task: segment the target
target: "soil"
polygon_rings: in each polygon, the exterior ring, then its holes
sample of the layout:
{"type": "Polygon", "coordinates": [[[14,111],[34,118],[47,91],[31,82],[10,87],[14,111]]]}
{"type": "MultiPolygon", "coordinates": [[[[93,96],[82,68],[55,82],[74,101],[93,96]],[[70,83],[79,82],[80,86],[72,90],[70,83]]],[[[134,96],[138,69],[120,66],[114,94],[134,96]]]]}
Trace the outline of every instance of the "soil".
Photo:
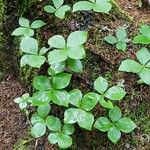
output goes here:
{"type": "MultiPolygon", "coordinates": [[[[69,16],[68,19],[61,21],[43,12],[43,7],[48,1],[41,2],[34,5],[24,14],[30,19],[33,20],[37,18],[41,19],[50,24],[38,31],[39,36],[42,41],[41,45],[46,45],[49,37],[56,34],[61,34],[67,36],[71,31],[78,30],[87,30],[89,34],[89,38],[86,45],[87,53],[87,58],[84,62],[84,74],[74,74],[71,86],[73,88],[78,88],[86,92],[93,89],[92,84],[97,77],[101,75],[108,79],[110,85],[114,85],[119,82],[123,83],[128,94],[119,104],[125,116],[131,117],[137,124],[138,128],[130,134],[123,135],[118,144],[112,144],[107,138],[106,134],[104,134],[95,130],[91,132],[86,131],[76,126],[76,130],[73,136],[74,144],[70,149],[73,150],[150,150],[150,105],[149,101],[150,97],[150,87],[146,85],[137,85],[137,76],[129,73],[121,73],[117,71],[119,65],[122,60],[126,58],[130,58],[135,59],[135,54],[139,47],[134,45],[130,42],[128,45],[128,49],[125,53],[118,51],[115,47],[105,43],[102,38],[109,33],[113,34],[118,26],[124,26],[127,28],[129,39],[132,39],[133,36],[137,34],[139,26],[143,22],[150,24],[150,6],[145,4],[140,9],[136,0],[118,0],[121,8],[132,17],[134,21],[130,22],[126,17],[122,16],[120,12],[111,11],[109,16],[90,12],[83,12],[69,16]]],[[[13,99],[21,95],[27,90],[18,79],[19,75],[18,67],[16,65],[18,57],[16,59],[14,52],[11,52],[11,58],[13,57],[11,65],[8,72],[12,74],[5,74],[3,81],[0,82],[0,146],[1,144],[0,150],[12,150],[15,145],[17,150],[27,149],[34,150],[58,150],[57,146],[50,145],[47,140],[47,135],[40,139],[30,141],[29,130],[30,125],[27,118],[24,114],[13,101],[13,99]]],[[[93,111],[95,118],[107,113],[103,109],[98,106],[93,111]]],[[[7,41],[6,46],[7,50],[16,48],[13,39],[9,38],[11,44],[7,41]]],[[[54,108],[54,114],[62,116],[63,111],[58,109],[54,108]]],[[[6,30],[7,31],[11,28],[11,20],[9,20],[6,30]]],[[[19,16],[15,15],[15,19],[12,20],[16,23],[19,16]]],[[[7,16],[15,14],[14,10],[12,14],[9,12],[7,16]]],[[[12,31],[7,32],[8,36],[12,31]]],[[[39,73],[44,73],[42,69],[39,73]]],[[[67,3],[73,3],[68,0],[67,3]]],[[[31,110],[32,113],[35,110],[31,110]]],[[[16,5],[11,6],[17,7],[16,5]]],[[[15,29],[17,25],[13,28],[15,29]]]]}

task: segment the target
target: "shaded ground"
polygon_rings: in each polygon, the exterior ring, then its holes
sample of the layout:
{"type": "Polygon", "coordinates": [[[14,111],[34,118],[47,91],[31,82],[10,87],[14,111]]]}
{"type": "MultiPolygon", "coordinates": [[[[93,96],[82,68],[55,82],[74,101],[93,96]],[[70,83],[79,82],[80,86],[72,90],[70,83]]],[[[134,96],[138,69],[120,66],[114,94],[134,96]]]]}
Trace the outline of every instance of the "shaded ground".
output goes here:
{"type": "MultiPolygon", "coordinates": [[[[135,131],[130,134],[123,135],[121,140],[115,145],[108,141],[106,135],[96,130],[89,132],[81,129],[76,126],[76,133],[73,135],[74,143],[70,149],[75,150],[146,150],[150,150],[150,102],[149,104],[150,96],[150,87],[143,85],[137,85],[137,76],[130,74],[117,72],[117,70],[120,63],[124,58],[135,58],[135,54],[139,47],[134,45],[130,42],[128,45],[128,49],[125,53],[117,51],[114,46],[107,44],[103,41],[103,37],[110,33],[114,33],[116,28],[119,26],[123,26],[127,27],[128,35],[130,39],[137,33],[140,22],[145,22],[150,24],[150,7],[146,6],[139,8],[137,2],[138,1],[119,0],[122,9],[126,11],[131,16],[133,16],[134,20],[133,22],[129,22],[118,14],[120,13],[112,11],[109,16],[87,12],[73,14],[65,20],[61,21],[42,11],[45,2],[34,6],[24,14],[30,17],[31,20],[37,18],[41,19],[50,24],[38,32],[42,41],[41,45],[46,44],[49,37],[55,34],[61,34],[67,36],[71,31],[78,30],[87,30],[89,33],[89,38],[86,45],[87,51],[87,60],[84,61],[85,67],[84,73],[80,75],[74,75],[74,79],[71,85],[72,89],[77,87],[86,92],[93,89],[92,82],[100,75],[102,75],[110,81],[110,85],[116,84],[125,80],[124,85],[128,94],[123,101],[119,104],[125,116],[131,117],[136,123],[138,127],[135,131]]],[[[13,99],[21,95],[25,90],[19,83],[12,78],[8,78],[1,82],[0,83],[0,146],[1,144],[0,150],[9,150],[13,149],[13,145],[21,139],[28,139],[28,129],[29,125],[25,116],[20,111],[18,107],[14,104],[13,99]]],[[[29,148],[32,150],[36,149],[39,150],[57,150],[58,148],[49,144],[46,137],[43,138],[30,143],[31,147],[29,148]]],[[[97,106],[93,112],[95,117],[96,118],[107,113],[101,107],[97,106]]],[[[55,108],[53,113],[62,116],[64,110],[55,108]]],[[[7,50],[9,44],[7,42],[7,50]]],[[[10,27],[10,20],[8,29],[10,27]]],[[[72,2],[68,1],[66,2],[70,3],[72,2]]]]}

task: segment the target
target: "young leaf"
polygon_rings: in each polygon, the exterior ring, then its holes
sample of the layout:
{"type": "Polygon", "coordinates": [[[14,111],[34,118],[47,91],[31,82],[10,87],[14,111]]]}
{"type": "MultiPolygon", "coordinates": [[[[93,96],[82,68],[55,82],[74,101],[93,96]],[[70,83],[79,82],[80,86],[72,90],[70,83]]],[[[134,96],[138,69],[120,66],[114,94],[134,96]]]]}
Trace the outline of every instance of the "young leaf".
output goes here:
{"type": "Polygon", "coordinates": [[[54,5],[56,8],[57,9],[61,6],[63,5],[64,1],[65,0],[52,0],[54,5]]]}
{"type": "Polygon", "coordinates": [[[107,36],[103,39],[106,39],[104,40],[111,44],[114,44],[118,42],[116,38],[117,37],[115,37],[111,35],[107,36]]]}
{"type": "Polygon", "coordinates": [[[118,127],[116,128],[119,128],[122,132],[127,133],[128,133],[135,129],[136,127],[135,123],[129,118],[123,117],[125,118],[122,118],[114,124],[118,127]]]}
{"type": "Polygon", "coordinates": [[[52,83],[52,87],[55,89],[62,89],[68,86],[70,82],[71,78],[72,75],[67,73],[59,73],[61,74],[57,74],[57,75],[53,77],[52,83]]]}
{"type": "Polygon", "coordinates": [[[144,68],[139,74],[140,77],[143,81],[145,83],[149,85],[150,85],[150,68],[144,68]]]}
{"type": "Polygon", "coordinates": [[[56,35],[54,36],[50,38],[49,37],[48,43],[51,47],[58,48],[62,49],[65,48],[65,44],[66,44],[64,37],[60,35],[56,35]]]}
{"type": "Polygon", "coordinates": [[[116,106],[114,107],[112,107],[114,108],[109,111],[109,118],[114,122],[118,121],[122,116],[121,110],[116,106]]]}
{"type": "Polygon", "coordinates": [[[117,143],[121,136],[121,133],[119,129],[114,126],[112,127],[108,130],[108,137],[113,143],[117,143]]]}
{"type": "Polygon", "coordinates": [[[114,86],[110,88],[109,88],[104,95],[105,97],[111,100],[120,100],[124,97],[126,93],[123,89],[124,88],[122,88],[118,86],[114,86]]]}
{"type": "Polygon", "coordinates": [[[75,89],[69,92],[69,103],[77,107],[80,107],[81,102],[82,98],[82,93],[79,89],[75,89]]]}
{"type": "Polygon", "coordinates": [[[49,78],[44,76],[38,76],[34,78],[33,81],[33,85],[35,89],[39,90],[46,91],[51,89],[51,84],[49,78]]]}
{"type": "Polygon", "coordinates": [[[125,59],[127,60],[122,61],[120,67],[119,66],[119,71],[123,71],[127,72],[138,73],[142,70],[143,66],[135,61],[130,59],[125,59]]]}
{"type": "Polygon", "coordinates": [[[98,77],[94,82],[94,89],[101,94],[102,94],[106,91],[108,87],[108,83],[107,80],[102,77],[98,77]]]}
{"type": "Polygon", "coordinates": [[[54,64],[62,62],[66,60],[67,58],[67,52],[64,50],[54,50],[48,53],[48,60],[49,64],[54,64]]]}
{"type": "Polygon", "coordinates": [[[82,102],[81,108],[86,111],[89,111],[93,109],[96,105],[99,100],[99,95],[93,92],[90,92],[88,93],[83,97],[82,102]]]}
{"type": "Polygon", "coordinates": [[[63,133],[69,135],[73,134],[74,130],[74,126],[71,124],[65,124],[62,129],[63,133]]]}
{"type": "Polygon", "coordinates": [[[44,10],[49,13],[53,13],[57,10],[52,6],[50,5],[46,5],[45,7],[44,5],[44,10]]]}
{"type": "Polygon", "coordinates": [[[15,29],[11,35],[16,36],[22,35],[26,32],[26,28],[22,27],[19,27],[15,29]]]}
{"type": "Polygon", "coordinates": [[[48,103],[48,105],[42,105],[37,108],[37,113],[38,113],[40,117],[45,118],[47,118],[45,117],[49,114],[51,107],[48,103]]]}
{"type": "Polygon", "coordinates": [[[45,123],[49,130],[50,129],[52,131],[54,131],[57,132],[55,131],[60,132],[61,130],[61,123],[59,118],[52,116],[48,116],[45,121],[45,123]]]}
{"type": "Polygon", "coordinates": [[[20,49],[24,52],[30,54],[35,54],[35,56],[38,52],[38,43],[36,39],[29,37],[31,38],[27,37],[25,38],[23,38],[20,44],[20,49]]]}
{"type": "Polygon", "coordinates": [[[31,28],[36,29],[41,28],[43,26],[47,24],[41,20],[36,20],[31,24],[31,28]]]}
{"type": "Polygon", "coordinates": [[[100,105],[104,107],[105,108],[107,108],[112,109],[113,107],[113,105],[111,101],[110,100],[106,101],[105,100],[103,96],[100,96],[99,101],[100,105]]]}
{"type": "Polygon", "coordinates": [[[39,52],[39,55],[44,55],[48,52],[50,48],[42,47],[39,52]]]}
{"type": "Polygon", "coordinates": [[[95,128],[103,132],[105,132],[109,130],[113,125],[107,118],[103,117],[99,117],[96,121],[94,125],[94,129],[95,128]]]}
{"type": "Polygon", "coordinates": [[[124,42],[119,42],[116,44],[116,48],[119,50],[125,51],[127,47],[127,44],[124,42]]]}
{"type": "Polygon", "coordinates": [[[19,25],[23,27],[29,27],[29,20],[25,18],[21,17],[20,19],[19,17],[19,25]]]}
{"type": "Polygon", "coordinates": [[[40,123],[36,123],[31,129],[31,135],[36,138],[40,137],[44,135],[46,131],[46,127],[44,123],[38,122],[40,123]]]}
{"type": "Polygon", "coordinates": [[[127,34],[125,28],[121,27],[118,27],[117,31],[116,32],[116,36],[119,41],[121,41],[127,37],[127,34]]]}
{"type": "Polygon", "coordinates": [[[27,106],[27,102],[23,101],[24,102],[19,103],[19,108],[22,110],[26,108],[27,106]]]}

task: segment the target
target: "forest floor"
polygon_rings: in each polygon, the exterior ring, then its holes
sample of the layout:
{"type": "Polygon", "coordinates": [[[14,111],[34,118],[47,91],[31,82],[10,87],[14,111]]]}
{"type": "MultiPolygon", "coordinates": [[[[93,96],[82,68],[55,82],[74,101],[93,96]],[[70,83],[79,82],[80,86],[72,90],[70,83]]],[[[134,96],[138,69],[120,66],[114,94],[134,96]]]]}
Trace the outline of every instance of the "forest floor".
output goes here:
{"type": "MultiPolygon", "coordinates": [[[[133,45],[130,41],[126,53],[118,51],[115,47],[104,42],[103,39],[109,32],[114,33],[118,26],[122,26],[127,27],[128,36],[130,40],[137,34],[139,27],[142,22],[150,24],[150,6],[146,5],[141,8],[140,9],[136,0],[118,0],[121,9],[125,11],[127,15],[132,17],[134,21],[129,21],[129,19],[116,10],[112,10],[109,15],[105,15],[88,12],[84,12],[76,14],[73,14],[66,19],[62,21],[55,19],[50,15],[46,14],[43,10],[43,6],[47,3],[45,1],[32,6],[24,16],[31,20],[39,18],[50,24],[38,32],[39,36],[42,41],[41,45],[45,45],[49,37],[56,34],[61,34],[66,36],[71,32],[77,30],[85,30],[89,32],[89,38],[86,45],[87,53],[87,57],[84,61],[84,72],[79,75],[75,74],[73,77],[73,81],[70,86],[74,88],[84,89],[84,91],[88,91],[92,88],[92,84],[95,79],[101,75],[109,80],[110,85],[114,85],[119,82],[124,84],[124,86],[128,94],[119,104],[125,115],[132,118],[138,126],[136,130],[129,134],[123,135],[120,141],[114,145],[107,139],[107,135],[95,130],[90,132],[79,129],[77,125],[76,130],[73,136],[74,144],[70,149],[73,150],[150,150],[150,86],[136,84],[137,76],[129,73],[124,73],[118,72],[118,67],[121,61],[126,58],[131,58],[135,59],[135,54],[139,49],[141,47],[133,45]]],[[[13,101],[13,99],[19,96],[29,89],[28,86],[24,86],[24,84],[18,80],[18,76],[17,74],[18,68],[16,68],[14,61],[17,62],[19,58],[14,58],[11,63],[11,68],[6,75],[3,76],[3,79],[0,83],[0,150],[23,150],[58,150],[57,146],[53,146],[48,143],[46,136],[37,140],[32,140],[29,134],[30,123],[24,113],[20,112],[19,108],[13,101]]],[[[9,20],[6,30],[9,30],[7,37],[10,36],[11,32],[17,27],[18,17],[16,14],[15,19],[9,20]],[[11,23],[12,21],[15,22],[12,28],[11,23]]],[[[106,113],[102,108],[96,107],[93,112],[95,117],[99,116],[106,113]]],[[[8,41],[6,45],[7,49],[14,48],[10,50],[16,49],[16,44],[12,44],[12,46],[8,46],[10,44],[8,41]]],[[[54,113],[62,114],[62,110],[58,110],[56,109],[54,113]]],[[[13,10],[13,0],[8,4],[11,5],[13,10]]],[[[15,10],[10,13],[12,17],[15,13],[15,10]]],[[[9,40],[13,43],[14,37],[9,40]]],[[[14,52],[11,52],[12,56],[14,56],[14,52]]],[[[44,73],[43,69],[40,73],[44,73]]]]}

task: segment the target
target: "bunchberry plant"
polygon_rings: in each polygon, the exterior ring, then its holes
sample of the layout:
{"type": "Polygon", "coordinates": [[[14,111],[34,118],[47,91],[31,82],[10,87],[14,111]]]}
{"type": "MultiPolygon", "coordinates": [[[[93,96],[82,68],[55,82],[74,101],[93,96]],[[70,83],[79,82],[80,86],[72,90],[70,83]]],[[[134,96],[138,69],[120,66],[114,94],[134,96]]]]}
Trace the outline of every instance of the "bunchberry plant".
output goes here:
{"type": "Polygon", "coordinates": [[[122,99],[125,95],[126,93],[122,87],[118,86],[113,86],[109,88],[108,89],[108,84],[107,80],[102,77],[98,77],[95,81],[94,84],[94,89],[99,93],[100,93],[99,97],[99,101],[100,105],[106,108],[110,108],[109,109],[113,108],[113,104],[110,100],[114,101],[118,101],[122,99]],[[108,99],[107,101],[105,100],[108,99]]]}
{"type": "Polygon", "coordinates": [[[45,11],[52,14],[54,13],[56,17],[61,18],[59,19],[64,19],[65,17],[66,12],[70,10],[71,8],[71,7],[67,5],[63,5],[64,1],[65,0],[51,0],[53,1],[53,5],[55,6],[50,5],[46,5],[44,8],[45,11]]]}
{"type": "Polygon", "coordinates": [[[34,35],[34,29],[36,29],[40,28],[45,25],[47,24],[41,20],[36,20],[34,21],[30,24],[29,20],[25,18],[21,17],[20,19],[19,17],[19,23],[20,27],[19,27],[13,31],[12,35],[17,36],[22,36],[27,37],[25,36],[30,37],[34,35]]]}
{"type": "Polygon", "coordinates": [[[78,89],[73,89],[69,94],[69,103],[78,108],[70,108],[65,111],[64,118],[64,122],[68,124],[71,124],[78,123],[79,126],[83,128],[88,130],[92,130],[92,126],[94,122],[94,118],[93,114],[88,111],[90,111],[95,107],[99,100],[99,95],[93,92],[90,92],[83,96],[82,97],[82,92],[78,89]]]}
{"type": "Polygon", "coordinates": [[[64,37],[60,35],[56,35],[50,38],[49,37],[48,43],[54,50],[50,52],[49,51],[48,57],[48,61],[50,65],[53,64],[55,64],[63,62],[67,60],[67,62],[69,66],[72,70],[76,70],[78,68],[74,67],[75,64],[75,66],[79,65],[81,69],[81,62],[79,60],[84,58],[86,56],[85,51],[83,44],[86,42],[87,38],[87,32],[81,31],[74,31],[76,32],[72,32],[68,37],[66,42],[64,38],[64,37]]]}
{"type": "Polygon", "coordinates": [[[21,67],[26,66],[24,65],[28,65],[34,68],[40,68],[42,64],[43,65],[45,63],[46,59],[46,57],[41,54],[44,54],[44,50],[49,50],[44,47],[39,50],[38,48],[38,44],[37,40],[31,37],[24,37],[21,41],[20,45],[20,49],[24,54],[21,59],[21,67]]]}
{"type": "Polygon", "coordinates": [[[118,27],[116,32],[116,36],[111,35],[107,36],[104,38],[105,40],[106,41],[110,44],[116,44],[116,47],[118,50],[125,51],[127,47],[127,42],[129,41],[127,37],[127,34],[125,28],[121,27],[118,27]]]}
{"type": "Polygon", "coordinates": [[[107,135],[110,140],[114,143],[116,143],[121,137],[121,132],[126,133],[128,133],[132,131],[136,128],[136,126],[133,121],[129,118],[125,117],[122,117],[122,114],[120,109],[116,106],[114,106],[114,108],[109,111],[109,116],[110,120],[105,117],[99,117],[96,121],[94,125],[95,128],[103,132],[107,132],[107,135]]]}
{"type": "Polygon", "coordinates": [[[109,13],[110,9],[111,11],[112,6],[110,0],[87,0],[85,1],[80,1],[75,3],[73,7],[73,12],[78,11],[83,11],[92,10],[96,12],[105,13],[109,13]]]}
{"type": "Polygon", "coordinates": [[[147,44],[145,45],[150,44],[150,26],[146,25],[142,25],[140,29],[140,33],[138,35],[134,37],[133,42],[136,44],[147,44]]]}
{"type": "Polygon", "coordinates": [[[135,61],[131,59],[129,59],[123,60],[119,68],[119,71],[130,72],[138,74],[142,81],[147,84],[150,85],[150,53],[148,49],[147,48],[143,48],[139,50],[139,52],[138,50],[136,54],[137,60],[140,62],[135,61]]]}

